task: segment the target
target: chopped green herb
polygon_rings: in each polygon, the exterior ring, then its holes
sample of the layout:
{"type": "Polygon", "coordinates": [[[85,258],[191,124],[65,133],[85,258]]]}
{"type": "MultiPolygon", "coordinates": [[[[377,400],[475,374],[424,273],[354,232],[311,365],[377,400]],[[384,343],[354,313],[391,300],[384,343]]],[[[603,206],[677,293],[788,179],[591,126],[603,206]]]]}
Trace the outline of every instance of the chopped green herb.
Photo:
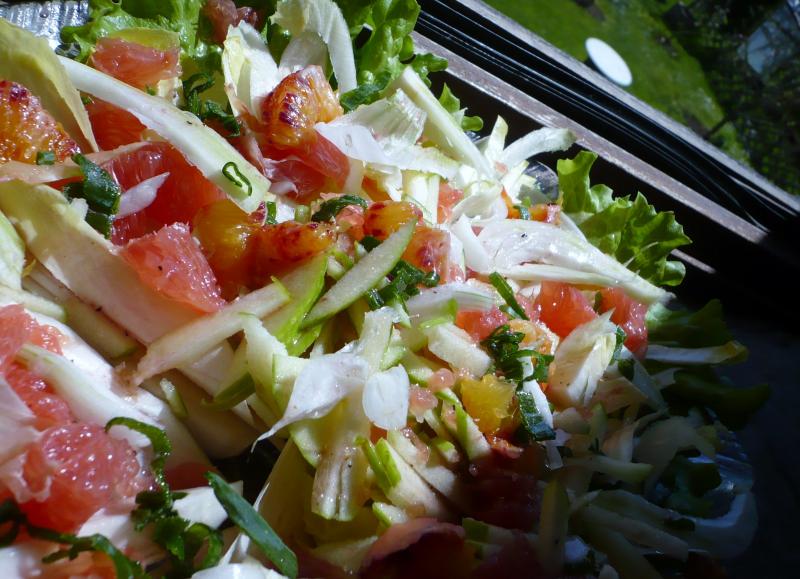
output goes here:
{"type": "Polygon", "coordinates": [[[280,572],[293,579],[298,575],[298,564],[296,555],[285,544],[259,513],[226,482],[218,475],[209,471],[206,476],[218,500],[225,510],[230,518],[264,553],[280,572]]]}
{"type": "Polygon", "coordinates": [[[52,151],[37,151],[36,161],[35,161],[37,165],[53,165],[56,160],[55,153],[52,151]]]}
{"type": "Polygon", "coordinates": [[[246,188],[248,197],[252,194],[252,185],[249,180],[241,171],[234,161],[226,163],[223,167],[222,172],[226,178],[237,186],[243,189],[246,188]]]}
{"type": "Polygon", "coordinates": [[[316,222],[329,221],[334,219],[343,208],[352,205],[357,205],[364,208],[368,207],[367,201],[359,196],[347,194],[333,199],[330,199],[322,203],[319,209],[311,216],[311,220],[316,222]]]}
{"type": "Polygon", "coordinates": [[[84,177],[83,181],[68,184],[63,188],[63,192],[68,199],[82,198],[86,201],[89,209],[85,220],[95,229],[107,237],[110,236],[114,213],[118,211],[121,193],[119,186],[109,173],[80,154],[75,154],[72,158],[80,169],[84,177]]]}
{"type": "Polygon", "coordinates": [[[241,125],[230,110],[223,109],[219,103],[209,100],[202,100],[199,95],[209,89],[215,84],[213,76],[205,72],[200,72],[193,75],[183,82],[183,88],[185,103],[185,109],[195,115],[203,121],[212,120],[218,120],[232,137],[241,136],[241,125]]]}
{"type": "Polygon", "coordinates": [[[55,52],[57,55],[65,57],[74,60],[80,55],[81,51],[80,45],[76,42],[72,42],[70,43],[63,43],[55,48],[55,52]]]}
{"type": "Polygon", "coordinates": [[[516,394],[522,420],[522,425],[528,435],[535,441],[554,440],[555,434],[553,430],[545,421],[537,407],[533,396],[527,392],[518,389],[516,394]]]}
{"type": "Polygon", "coordinates": [[[531,216],[530,211],[528,207],[522,204],[517,204],[513,206],[518,211],[520,215],[520,219],[527,220],[531,220],[531,216]]]}
{"type": "Polygon", "coordinates": [[[367,299],[373,310],[393,302],[404,303],[407,298],[420,293],[417,286],[421,284],[427,287],[435,287],[440,282],[440,276],[434,272],[424,272],[404,260],[400,260],[389,274],[390,282],[382,288],[367,294],[367,299]]]}
{"type": "Polygon", "coordinates": [[[185,493],[171,491],[164,475],[164,467],[167,459],[171,452],[171,444],[163,431],[156,427],[133,419],[121,417],[112,419],[106,426],[107,430],[115,426],[124,426],[142,434],[150,440],[154,455],[150,466],[158,488],[152,491],[143,491],[136,496],[137,509],[130,515],[136,530],[141,532],[148,527],[152,527],[152,537],[154,542],[167,551],[170,569],[165,577],[189,577],[197,571],[211,567],[218,563],[222,554],[222,538],[220,532],[201,523],[193,523],[178,515],[174,508],[175,501],[186,496],[185,493]],[[206,553],[198,564],[196,559],[200,552],[206,553]]]}
{"type": "Polygon", "coordinates": [[[614,351],[612,355],[612,361],[618,360],[622,351],[623,346],[627,336],[626,332],[618,325],[615,332],[616,340],[615,347],[614,351]]]}
{"type": "Polygon", "coordinates": [[[512,289],[504,278],[498,272],[494,272],[489,275],[489,280],[509,307],[514,313],[518,317],[525,320],[530,320],[524,309],[520,305],[517,300],[512,289]]]}
{"type": "Polygon", "coordinates": [[[65,558],[74,559],[82,552],[100,552],[106,554],[113,563],[115,571],[117,577],[123,579],[146,579],[148,576],[139,564],[127,557],[108,540],[105,536],[98,534],[82,537],[67,533],[62,533],[30,524],[26,516],[12,499],[8,499],[0,505],[0,528],[9,528],[0,537],[0,548],[12,544],[23,527],[29,536],[41,540],[66,545],[70,548],[60,550],[47,556],[43,559],[43,563],[51,563],[65,558]]]}
{"type": "Polygon", "coordinates": [[[534,366],[534,370],[532,378],[539,382],[547,382],[548,378],[549,365],[553,361],[554,356],[541,353],[537,351],[533,351],[532,355],[532,359],[534,366]]]}
{"type": "Polygon", "coordinates": [[[481,343],[493,357],[496,369],[500,371],[506,379],[520,384],[531,376],[524,376],[524,367],[522,363],[522,358],[535,355],[533,350],[520,350],[519,346],[524,338],[523,332],[512,332],[509,325],[505,324],[497,328],[485,339],[481,343]]]}
{"type": "Polygon", "coordinates": [[[310,208],[306,205],[297,205],[295,208],[294,220],[300,223],[305,223],[309,222],[310,218],[310,208]]]}
{"type": "Polygon", "coordinates": [[[265,224],[270,225],[277,225],[277,203],[270,201],[265,204],[266,209],[265,224]]]}
{"type": "Polygon", "coordinates": [[[381,243],[378,239],[372,236],[366,236],[359,242],[367,251],[371,251],[381,243]]]}

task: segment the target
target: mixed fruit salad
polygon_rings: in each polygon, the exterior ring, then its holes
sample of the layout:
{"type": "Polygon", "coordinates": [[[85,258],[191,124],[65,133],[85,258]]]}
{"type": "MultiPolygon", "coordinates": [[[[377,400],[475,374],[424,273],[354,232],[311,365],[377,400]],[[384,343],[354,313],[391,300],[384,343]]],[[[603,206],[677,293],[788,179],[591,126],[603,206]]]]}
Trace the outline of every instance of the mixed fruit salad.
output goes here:
{"type": "Polygon", "coordinates": [[[0,570],[4,577],[582,577],[724,577],[720,560],[744,551],[757,527],[751,477],[735,456],[733,430],[742,427],[769,394],[766,385],[736,388],[717,373],[717,366],[743,361],[747,351],[726,329],[717,300],[695,312],[667,307],[686,271],[669,253],[690,242],[671,212],[658,212],[641,195],[620,197],[589,179],[596,154],[578,150],[569,130],[544,127],[509,143],[502,117],[487,131],[445,85],[432,90],[429,74],[447,67],[440,57],[415,51],[410,35],[421,7],[413,0],[285,0],[244,3],[227,0],[91,1],[87,24],[65,28],[56,54],[42,40],[0,19],[0,434],[0,570]],[[248,475],[264,484],[260,494],[245,492],[225,464],[255,448],[276,458],[248,475]],[[536,154],[562,152],[555,196],[536,177],[536,154]]]}

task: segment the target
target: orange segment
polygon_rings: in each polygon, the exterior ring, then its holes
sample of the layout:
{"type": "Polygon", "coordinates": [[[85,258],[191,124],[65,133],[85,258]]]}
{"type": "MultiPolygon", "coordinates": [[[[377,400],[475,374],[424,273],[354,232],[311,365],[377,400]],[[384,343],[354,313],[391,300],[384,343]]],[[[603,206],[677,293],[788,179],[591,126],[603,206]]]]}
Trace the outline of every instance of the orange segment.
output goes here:
{"type": "Polygon", "coordinates": [[[473,379],[466,379],[461,381],[461,397],[465,408],[475,421],[479,429],[485,434],[496,434],[504,424],[514,413],[514,401],[515,385],[488,373],[480,381],[473,379]]]}

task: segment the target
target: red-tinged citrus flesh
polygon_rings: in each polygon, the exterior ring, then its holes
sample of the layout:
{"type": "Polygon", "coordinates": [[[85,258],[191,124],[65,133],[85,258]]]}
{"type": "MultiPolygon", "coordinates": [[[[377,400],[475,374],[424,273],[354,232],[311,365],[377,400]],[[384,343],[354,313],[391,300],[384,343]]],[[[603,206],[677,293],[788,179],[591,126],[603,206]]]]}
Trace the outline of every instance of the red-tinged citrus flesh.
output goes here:
{"type": "Polygon", "coordinates": [[[99,99],[93,99],[85,105],[95,138],[101,150],[112,150],[121,146],[141,141],[143,132],[146,128],[132,113],[99,99]]]}
{"type": "Polygon", "coordinates": [[[508,316],[495,306],[492,309],[484,311],[480,310],[467,310],[459,311],[456,317],[455,324],[466,331],[477,343],[486,338],[498,327],[508,323],[508,316]]]}
{"type": "Polygon", "coordinates": [[[23,306],[16,304],[0,307],[0,372],[4,371],[12,361],[23,344],[27,342],[41,347],[58,354],[62,352],[60,343],[61,333],[51,326],[38,324],[31,316],[27,314],[23,306]]]}
{"type": "Polygon", "coordinates": [[[335,217],[335,221],[340,231],[344,231],[354,240],[361,240],[365,236],[363,228],[365,218],[365,212],[362,207],[355,205],[351,205],[343,208],[335,217]]]}
{"type": "Polygon", "coordinates": [[[112,438],[101,426],[75,423],[56,427],[44,431],[41,437],[29,448],[23,471],[25,480],[33,492],[44,490],[49,480],[49,495],[41,502],[33,500],[22,504],[21,508],[27,515],[31,523],[64,532],[74,531],[99,509],[117,506],[131,509],[136,494],[150,488],[153,482],[152,478],[140,464],[134,451],[126,441],[112,438]]]}
{"type": "Polygon", "coordinates": [[[217,470],[205,463],[193,462],[188,462],[166,469],[165,476],[167,482],[172,490],[182,490],[205,486],[209,483],[204,476],[210,471],[219,474],[217,470]]]}
{"type": "Polygon", "coordinates": [[[637,356],[644,356],[648,342],[648,333],[645,320],[648,309],[646,305],[638,302],[627,296],[623,290],[618,288],[605,288],[599,292],[601,298],[599,312],[606,312],[613,309],[611,316],[611,321],[621,327],[626,332],[625,346],[637,356]]]}
{"type": "Polygon", "coordinates": [[[314,125],[319,122],[329,122],[342,114],[342,109],[321,68],[317,66],[309,66],[284,78],[262,103],[261,110],[263,121],[255,126],[264,155],[270,159],[287,161],[298,160],[304,167],[293,164],[279,170],[294,182],[297,189],[296,198],[303,199],[326,188],[330,190],[341,190],[349,173],[349,162],[346,156],[335,146],[316,132],[314,125]]]}
{"type": "Polygon", "coordinates": [[[537,204],[530,207],[529,212],[532,220],[554,224],[558,224],[560,220],[561,206],[555,203],[549,204],[537,204]]]}
{"type": "Polygon", "coordinates": [[[447,183],[442,181],[439,188],[438,207],[437,215],[439,223],[444,223],[450,218],[453,208],[464,196],[463,192],[454,188],[447,183]]]}
{"type": "Polygon", "coordinates": [[[141,280],[146,284],[167,297],[190,306],[202,312],[214,312],[225,304],[213,272],[200,248],[191,235],[188,226],[181,224],[174,224],[129,242],[119,253],[134,269],[141,280]]]}
{"type": "MultiPolygon", "coordinates": [[[[522,532],[515,533],[510,537],[510,541],[499,549],[488,554],[470,576],[473,579],[495,579],[519,577],[527,577],[532,579],[550,577],[541,566],[536,550],[527,537],[522,532]]],[[[580,579],[581,576],[569,576],[575,579],[580,579]]]]}
{"type": "Polygon", "coordinates": [[[316,138],[315,124],[319,122],[328,122],[340,116],[343,112],[320,66],[310,66],[285,77],[263,102],[261,109],[263,120],[262,130],[267,144],[278,149],[298,149],[305,143],[316,138]]]}
{"type": "Polygon", "coordinates": [[[275,178],[276,182],[287,181],[292,183],[294,187],[294,191],[287,193],[288,197],[302,203],[306,203],[313,199],[319,192],[324,190],[327,181],[325,175],[317,171],[298,158],[294,157],[277,161],[274,165],[275,178]]]}
{"type": "Polygon", "coordinates": [[[323,136],[315,133],[315,137],[306,143],[298,154],[301,160],[309,167],[330,180],[331,188],[338,191],[342,189],[348,176],[350,168],[348,157],[337,147],[323,136]]]}
{"type": "Polygon", "coordinates": [[[364,235],[374,237],[380,240],[384,240],[411,220],[418,222],[422,222],[422,211],[413,203],[402,201],[384,201],[371,204],[364,216],[363,231],[364,235]]]}
{"type": "Polygon", "coordinates": [[[411,240],[402,257],[406,261],[423,271],[437,273],[446,281],[450,281],[453,276],[449,262],[450,244],[449,233],[443,230],[434,228],[424,225],[419,225],[415,230],[411,240]]]}
{"type": "Polygon", "coordinates": [[[535,306],[539,313],[539,319],[551,330],[562,338],[570,334],[576,327],[594,319],[597,315],[589,301],[579,289],[566,283],[546,281],[542,283],[541,290],[535,301],[535,306]]]}
{"type": "Polygon", "coordinates": [[[482,470],[477,468],[473,477],[469,478],[467,486],[470,499],[469,515],[481,521],[506,528],[528,531],[539,519],[541,495],[537,483],[537,478],[533,475],[495,467],[488,467],[482,470]]]}
{"type": "Polygon", "coordinates": [[[115,221],[111,240],[118,245],[123,245],[128,241],[157,230],[163,226],[178,223],[190,224],[199,210],[203,207],[225,198],[225,194],[214,184],[203,176],[199,170],[187,162],[180,152],[169,144],[160,142],[148,144],[132,152],[121,155],[103,165],[120,185],[122,189],[126,190],[149,178],[169,172],[169,176],[159,189],[155,200],[151,205],[136,213],[115,221]]]}
{"type": "Polygon", "coordinates": [[[275,225],[266,225],[254,235],[253,274],[251,284],[255,286],[262,286],[269,282],[271,276],[280,275],[324,251],[333,244],[335,237],[333,227],[328,224],[314,222],[303,224],[292,221],[288,221],[275,225]]]}
{"type": "Polygon", "coordinates": [[[118,38],[109,38],[105,37],[98,40],[94,51],[90,59],[90,64],[96,69],[140,89],[153,88],[162,80],[178,77],[182,73],[179,61],[180,53],[179,46],[166,50],[161,50],[118,38]]]}
{"type": "Polygon", "coordinates": [[[229,26],[235,26],[244,21],[259,29],[261,28],[261,24],[259,16],[255,9],[248,7],[237,8],[233,0],[207,0],[202,9],[203,13],[210,22],[212,26],[213,32],[212,37],[214,41],[220,44],[223,43],[226,38],[229,26]]]}
{"type": "MultiPolygon", "coordinates": [[[[59,332],[55,328],[38,324],[19,304],[0,308],[0,372],[11,387],[36,417],[34,426],[43,433],[26,451],[22,476],[30,493],[41,493],[49,489],[42,501],[32,500],[20,505],[32,523],[60,531],[73,531],[100,508],[131,503],[134,496],[151,485],[152,480],[139,463],[133,450],[127,442],[111,438],[101,426],[77,423],[67,404],[36,374],[13,360],[20,348],[27,342],[60,354],[59,332]]],[[[11,496],[7,489],[0,489],[0,496],[11,496]]]]}
{"type": "Polygon", "coordinates": [[[461,527],[429,518],[416,518],[407,522],[391,525],[375,542],[367,553],[359,576],[365,579],[386,578],[398,579],[407,577],[426,578],[469,577],[473,563],[473,553],[464,540],[464,532],[461,527]]]}
{"type": "Polygon", "coordinates": [[[40,100],[22,85],[5,80],[0,80],[0,162],[6,162],[11,160],[29,163],[35,163],[38,152],[54,152],[57,161],[62,161],[79,151],[78,146],[55,119],[42,107],[40,100]]]}

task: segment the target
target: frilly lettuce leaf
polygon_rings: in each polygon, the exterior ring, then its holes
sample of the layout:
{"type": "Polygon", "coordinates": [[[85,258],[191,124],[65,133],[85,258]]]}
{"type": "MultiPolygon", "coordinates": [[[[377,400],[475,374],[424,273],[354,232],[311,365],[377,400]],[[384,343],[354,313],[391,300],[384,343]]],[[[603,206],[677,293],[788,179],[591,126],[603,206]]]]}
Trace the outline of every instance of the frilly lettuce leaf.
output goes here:
{"type": "Polygon", "coordinates": [[[478,116],[466,116],[466,108],[461,108],[460,100],[454,95],[448,86],[444,84],[439,100],[442,105],[454,118],[465,131],[480,131],[483,127],[483,120],[478,116]]]}
{"type": "Polygon", "coordinates": [[[731,341],[733,337],[727,327],[723,318],[722,304],[719,300],[715,299],[708,302],[704,307],[697,311],[683,310],[671,310],[660,304],[656,304],[649,309],[646,319],[650,342],[675,347],[696,348],[720,346],[731,341]]]}
{"type": "Polygon", "coordinates": [[[572,160],[558,160],[558,171],[562,208],[578,225],[588,240],[602,251],[611,255],[644,278],[657,285],[675,286],[681,282],[685,274],[685,266],[679,262],[666,260],[673,249],[692,243],[675,219],[674,212],[657,212],[639,192],[633,201],[629,196],[613,198],[611,189],[604,185],[590,186],[589,172],[598,155],[583,151],[572,160]]]}
{"type": "Polygon", "coordinates": [[[409,65],[427,82],[427,73],[446,69],[446,60],[428,53],[415,54],[411,35],[420,12],[420,6],[416,0],[338,0],[338,4],[350,28],[351,37],[356,38],[367,26],[369,31],[368,39],[355,50],[358,88],[343,95],[342,99],[349,111],[361,104],[370,103],[377,99],[388,85],[409,65]]]}
{"type": "Polygon", "coordinates": [[[124,0],[120,1],[108,0],[89,0],[90,19],[85,25],[65,27],[61,30],[62,40],[66,43],[75,43],[80,49],[76,59],[82,62],[86,61],[98,39],[117,31],[132,28],[162,29],[175,32],[179,35],[184,55],[193,58],[205,56],[209,51],[209,46],[202,42],[198,42],[197,31],[203,0],[124,0]]]}
{"type": "Polygon", "coordinates": [[[748,387],[736,387],[728,377],[720,376],[711,368],[694,368],[679,370],[675,375],[675,383],[667,387],[663,392],[674,412],[680,411],[680,407],[703,406],[711,409],[726,427],[736,430],[743,428],[770,397],[770,388],[767,382],[748,387]]]}

